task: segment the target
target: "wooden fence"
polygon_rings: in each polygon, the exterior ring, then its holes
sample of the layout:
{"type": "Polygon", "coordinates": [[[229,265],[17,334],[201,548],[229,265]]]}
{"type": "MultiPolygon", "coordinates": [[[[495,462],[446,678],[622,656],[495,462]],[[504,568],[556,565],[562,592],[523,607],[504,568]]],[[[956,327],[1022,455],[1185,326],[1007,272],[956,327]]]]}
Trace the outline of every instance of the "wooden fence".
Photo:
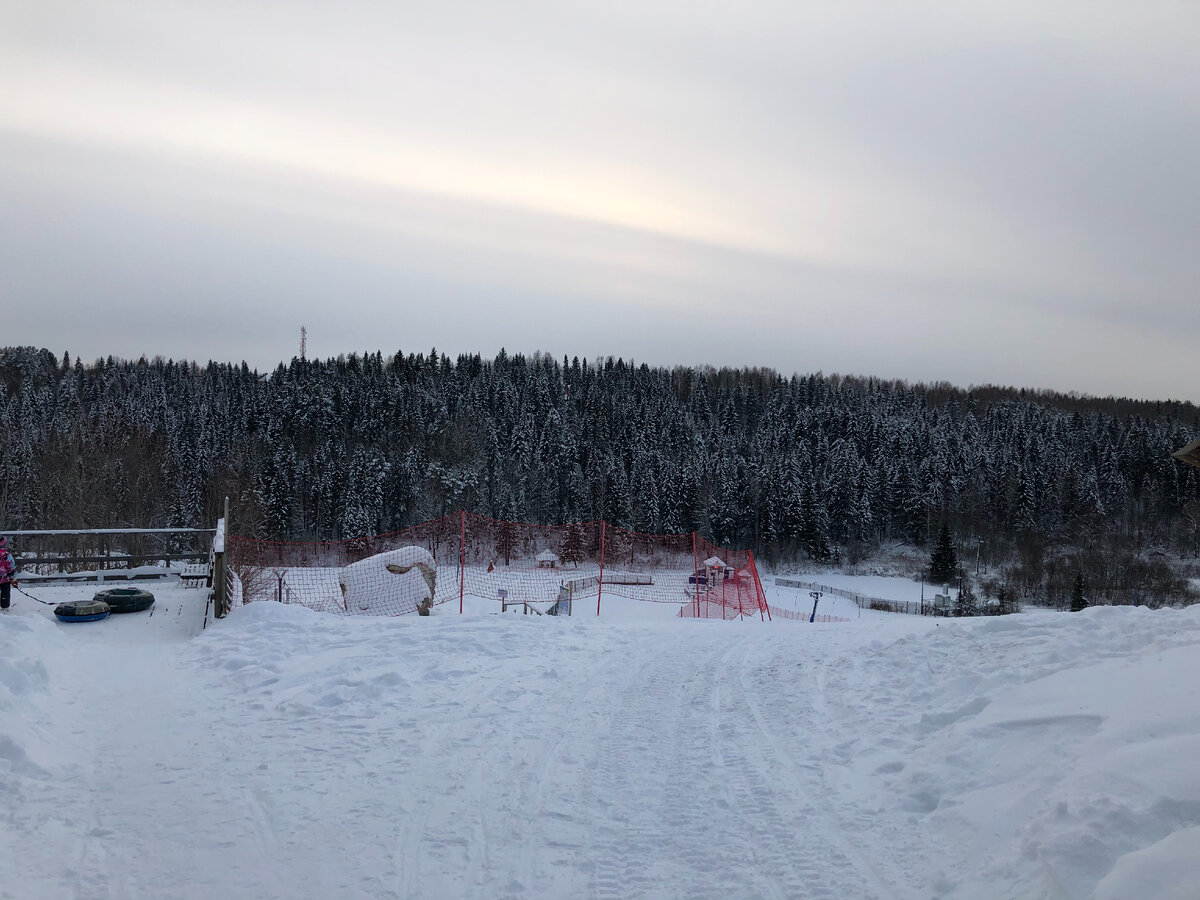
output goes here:
{"type": "Polygon", "coordinates": [[[173,563],[210,562],[213,529],[187,528],[110,528],[100,529],[5,530],[22,580],[37,581],[101,581],[161,578],[173,573],[170,568],[173,563]],[[144,566],[153,571],[135,571],[144,566]]]}

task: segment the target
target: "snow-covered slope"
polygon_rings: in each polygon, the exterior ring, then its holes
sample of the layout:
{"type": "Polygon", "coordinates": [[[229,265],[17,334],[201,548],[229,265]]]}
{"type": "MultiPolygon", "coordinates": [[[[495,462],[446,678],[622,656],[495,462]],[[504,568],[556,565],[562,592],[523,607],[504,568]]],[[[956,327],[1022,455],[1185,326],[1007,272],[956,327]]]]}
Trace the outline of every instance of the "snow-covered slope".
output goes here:
{"type": "Polygon", "coordinates": [[[0,625],[0,897],[290,898],[301,897],[524,898],[1191,897],[1200,881],[1200,772],[1193,763],[1200,741],[1200,612],[1106,609],[969,621],[925,620],[877,614],[833,624],[442,614],[383,619],[333,617],[273,603],[254,603],[199,633],[192,592],[166,593],[155,616],[178,605],[174,630],[129,617],[88,625],[60,625],[22,600],[0,625]]]}

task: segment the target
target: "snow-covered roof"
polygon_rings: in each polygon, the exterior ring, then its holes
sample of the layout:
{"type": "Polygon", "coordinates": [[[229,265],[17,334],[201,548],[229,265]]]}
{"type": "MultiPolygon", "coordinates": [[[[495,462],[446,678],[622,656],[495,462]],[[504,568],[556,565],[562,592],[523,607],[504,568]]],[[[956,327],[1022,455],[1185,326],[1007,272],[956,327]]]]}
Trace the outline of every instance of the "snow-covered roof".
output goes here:
{"type": "Polygon", "coordinates": [[[535,558],[539,561],[552,561],[557,562],[560,558],[552,550],[546,549],[535,558]]]}
{"type": "Polygon", "coordinates": [[[1200,467],[1200,439],[1198,439],[1173,453],[1174,457],[1184,462],[1194,466],[1200,467]]]}
{"type": "Polygon", "coordinates": [[[726,563],[716,556],[712,556],[703,561],[706,567],[717,568],[722,568],[726,566],[726,563]]]}

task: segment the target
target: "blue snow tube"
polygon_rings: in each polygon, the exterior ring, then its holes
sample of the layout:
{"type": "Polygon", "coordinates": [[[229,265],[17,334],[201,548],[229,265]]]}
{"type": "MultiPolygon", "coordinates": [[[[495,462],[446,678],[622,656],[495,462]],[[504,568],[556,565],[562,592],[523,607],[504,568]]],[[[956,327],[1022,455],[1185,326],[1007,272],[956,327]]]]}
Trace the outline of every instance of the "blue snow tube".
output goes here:
{"type": "Polygon", "coordinates": [[[98,621],[108,617],[111,609],[108,603],[95,600],[84,600],[82,601],[70,601],[58,604],[53,611],[60,622],[77,623],[98,621]]]}
{"type": "Polygon", "coordinates": [[[112,613],[117,614],[144,611],[154,604],[155,599],[150,592],[139,588],[111,588],[97,592],[92,600],[107,603],[112,613]]]}

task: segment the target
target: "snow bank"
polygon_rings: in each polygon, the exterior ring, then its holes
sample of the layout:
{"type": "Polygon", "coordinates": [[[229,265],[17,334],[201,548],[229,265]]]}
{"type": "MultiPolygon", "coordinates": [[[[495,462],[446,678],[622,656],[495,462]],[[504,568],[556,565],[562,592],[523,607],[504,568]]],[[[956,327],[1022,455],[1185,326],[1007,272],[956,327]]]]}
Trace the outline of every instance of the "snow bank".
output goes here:
{"type": "Polygon", "coordinates": [[[1200,880],[1200,646],[1200,611],[1109,609],[952,621],[879,614],[836,625],[526,616],[336,617],[277,602],[252,603],[190,640],[152,629],[179,618],[169,600],[152,618],[115,627],[60,626],[27,607],[0,617],[0,801],[8,818],[0,833],[1,890],[18,897],[263,897],[329,896],[470,898],[761,897],[947,898],[1192,897],[1200,880]]]}
{"type": "Polygon", "coordinates": [[[45,646],[53,641],[45,631],[49,624],[39,617],[23,617],[4,613],[0,626],[0,804],[6,807],[23,799],[18,779],[40,780],[48,777],[44,765],[49,763],[53,755],[52,724],[44,713],[44,699],[49,687],[50,675],[41,658],[45,646]]]}

